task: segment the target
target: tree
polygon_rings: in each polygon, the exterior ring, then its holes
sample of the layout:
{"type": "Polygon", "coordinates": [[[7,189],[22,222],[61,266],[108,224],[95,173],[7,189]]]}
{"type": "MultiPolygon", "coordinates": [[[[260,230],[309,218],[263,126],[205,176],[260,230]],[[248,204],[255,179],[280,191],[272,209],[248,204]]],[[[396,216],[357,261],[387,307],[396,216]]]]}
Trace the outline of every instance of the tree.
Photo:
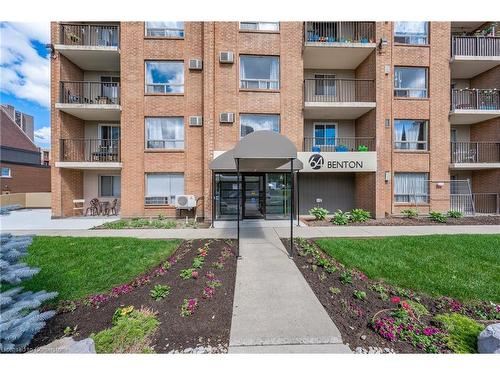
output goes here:
{"type": "Polygon", "coordinates": [[[32,241],[32,237],[26,236],[17,237],[7,234],[0,237],[0,291],[0,338],[0,352],[17,352],[22,351],[28,346],[32,339],[45,325],[45,321],[55,315],[54,311],[39,312],[38,308],[46,301],[57,296],[56,292],[37,291],[39,292],[23,291],[23,287],[18,286],[22,281],[32,278],[40,269],[32,268],[24,263],[19,263],[19,259],[27,254],[27,250],[32,241]]]}

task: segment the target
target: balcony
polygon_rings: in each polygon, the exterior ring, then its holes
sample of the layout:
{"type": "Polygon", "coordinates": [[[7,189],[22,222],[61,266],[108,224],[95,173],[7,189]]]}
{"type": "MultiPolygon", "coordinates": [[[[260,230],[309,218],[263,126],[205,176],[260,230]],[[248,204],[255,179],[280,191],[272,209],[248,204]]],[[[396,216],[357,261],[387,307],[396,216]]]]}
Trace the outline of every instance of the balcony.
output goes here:
{"type": "Polygon", "coordinates": [[[500,142],[451,142],[451,164],[450,168],[456,170],[470,170],[487,169],[500,168],[500,142]]]}
{"type": "Polygon", "coordinates": [[[375,89],[374,80],[358,79],[341,79],[317,78],[304,80],[304,118],[319,119],[356,119],[376,107],[375,96],[375,89]]]}
{"type": "Polygon", "coordinates": [[[362,61],[366,59],[376,48],[375,37],[375,22],[305,22],[304,31],[304,52],[303,56],[304,68],[321,69],[356,69],[362,61]]]}
{"type": "Polygon", "coordinates": [[[452,36],[451,78],[459,78],[464,79],[473,77],[497,66],[500,65],[500,37],[470,36],[452,36]]]}
{"type": "Polygon", "coordinates": [[[474,204],[475,214],[493,214],[500,215],[500,194],[496,193],[472,193],[474,204]]]}
{"type": "Polygon", "coordinates": [[[85,169],[121,169],[120,139],[60,139],[60,161],[56,163],[56,167],[62,168],[85,169]]]}
{"type": "Polygon", "coordinates": [[[60,28],[59,43],[54,45],[55,49],[83,70],[114,71],[120,70],[120,57],[119,50],[120,32],[118,24],[87,24],[61,23],[60,28]]]}
{"type": "Polygon", "coordinates": [[[84,81],[64,81],[60,83],[60,96],[59,101],[55,104],[55,108],[81,119],[93,121],[101,120],[106,121],[115,121],[120,120],[120,87],[118,83],[108,83],[84,81]]]}
{"type": "Polygon", "coordinates": [[[495,89],[451,89],[451,101],[450,124],[472,124],[488,120],[493,118],[500,117],[500,91],[495,89]]]}
{"type": "Polygon", "coordinates": [[[333,138],[327,137],[305,137],[303,141],[303,151],[310,152],[360,152],[375,151],[375,137],[337,137],[333,138]]]}

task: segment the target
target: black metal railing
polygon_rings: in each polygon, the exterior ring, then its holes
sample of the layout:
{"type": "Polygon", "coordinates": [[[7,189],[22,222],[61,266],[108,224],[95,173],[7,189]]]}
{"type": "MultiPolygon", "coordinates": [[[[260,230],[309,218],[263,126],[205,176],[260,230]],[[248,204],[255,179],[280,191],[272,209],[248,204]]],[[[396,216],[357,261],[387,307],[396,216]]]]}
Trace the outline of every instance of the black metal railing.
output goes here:
{"type": "Polygon", "coordinates": [[[472,36],[452,36],[452,56],[500,56],[500,37],[472,36]]]}
{"type": "Polygon", "coordinates": [[[500,163],[500,142],[451,142],[451,163],[500,163]]]}
{"type": "Polygon", "coordinates": [[[304,98],[305,102],[375,102],[375,95],[374,80],[364,79],[350,79],[318,78],[313,79],[304,79],[304,98]]]}
{"type": "Polygon", "coordinates": [[[120,139],[60,139],[60,160],[67,162],[119,162],[121,159],[120,144],[120,139]]]}
{"type": "Polygon", "coordinates": [[[375,151],[375,138],[371,137],[334,137],[336,138],[328,137],[305,137],[303,141],[303,151],[310,152],[354,152],[375,151]]]}
{"type": "Polygon", "coordinates": [[[500,214],[500,193],[472,193],[474,201],[475,212],[482,214],[500,214]]]}
{"type": "Polygon", "coordinates": [[[60,103],[79,104],[120,104],[120,87],[119,83],[113,83],[109,82],[105,83],[101,82],[81,81],[62,81],[60,84],[60,103]]]}
{"type": "Polygon", "coordinates": [[[310,43],[371,43],[375,42],[375,22],[305,22],[305,42],[310,43]]]}
{"type": "Polygon", "coordinates": [[[68,24],[64,23],[60,25],[60,43],[66,45],[91,46],[98,46],[119,47],[119,25],[89,24],[68,24]]]}
{"type": "Polygon", "coordinates": [[[500,110],[500,90],[494,89],[451,89],[451,109],[454,110],[464,109],[479,110],[500,110]]]}

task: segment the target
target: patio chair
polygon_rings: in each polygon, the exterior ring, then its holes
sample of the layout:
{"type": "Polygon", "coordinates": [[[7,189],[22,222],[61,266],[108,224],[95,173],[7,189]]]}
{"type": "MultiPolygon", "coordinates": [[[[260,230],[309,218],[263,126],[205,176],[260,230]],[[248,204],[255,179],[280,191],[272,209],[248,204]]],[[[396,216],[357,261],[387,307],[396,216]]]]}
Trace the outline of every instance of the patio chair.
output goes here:
{"type": "Polygon", "coordinates": [[[81,215],[83,215],[85,199],[74,199],[73,202],[73,211],[75,214],[75,216],[78,212],[81,215]]]}
{"type": "Polygon", "coordinates": [[[89,207],[87,207],[85,214],[86,217],[87,215],[88,217],[89,211],[91,216],[98,216],[100,212],[99,199],[95,198],[93,198],[89,203],[89,207]]]}
{"type": "Polygon", "coordinates": [[[106,208],[105,215],[109,216],[110,214],[117,215],[117,205],[118,199],[114,198],[116,199],[113,199],[110,205],[106,208]]]}

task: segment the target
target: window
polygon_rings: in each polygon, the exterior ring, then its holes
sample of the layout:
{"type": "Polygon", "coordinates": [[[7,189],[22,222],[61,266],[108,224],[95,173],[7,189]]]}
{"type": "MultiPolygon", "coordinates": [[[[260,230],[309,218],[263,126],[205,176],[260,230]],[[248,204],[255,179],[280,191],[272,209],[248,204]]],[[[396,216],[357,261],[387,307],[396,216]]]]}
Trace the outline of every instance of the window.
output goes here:
{"type": "Polygon", "coordinates": [[[428,22],[395,22],[394,40],[396,43],[409,44],[419,45],[420,44],[428,44],[428,22]]]}
{"type": "Polygon", "coordinates": [[[146,173],[146,190],[145,205],[158,205],[175,204],[175,196],[184,194],[184,175],[181,173],[146,173]]]}
{"type": "Polygon", "coordinates": [[[427,150],[428,130],[428,122],[424,120],[394,120],[394,148],[401,150],[427,150]]]}
{"type": "Polygon", "coordinates": [[[11,175],[11,170],[10,168],[2,167],[1,170],[1,177],[4,178],[9,178],[13,177],[11,175]]]}
{"type": "Polygon", "coordinates": [[[146,148],[151,149],[159,148],[160,149],[184,149],[184,130],[183,117],[148,117],[146,120],[146,148]]]}
{"type": "Polygon", "coordinates": [[[247,56],[240,56],[240,88],[247,89],[262,89],[279,90],[279,57],[263,56],[247,56]]]}
{"type": "Polygon", "coordinates": [[[272,115],[250,114],[241,114],[240,117],[240,130],[241,138],[255,131],[266,130],[270,130],[279,133],[280,129],[280,115],[272,115]]]}
{"type": "Polygon", "coordinates": [[[429,188],[428,173],[394,173],[394,199],[396,203],[428,203],[429,199],[429,188]]]}
{"type": "Polygon", "coordinates": [[[105,98],[111,103],[107,104],[118,104],[119,91],[120,77],[118,76],[100,76],[101,84],[101,96],[105,98]]]}
{"type": "Polygon", "coordinates": [[[183,38],[184,38],[184,22],[146,22],[146,36],[155,37],[183,38]]]}
{"type": "Polygon", "coordinates": [[[279,31],[279,22],[240,22],[240,30],[246,30],[265,31],[279,31]]]}
{"type": "Polygon", "coordinates": [[[99,196],[104,197],[116,197],[116,198],[120,197],[121,187],[121,176],[99,176],[99,196]]]}
{"type": "Polygon", "coordinates": [[[336,83],[334,74],[315,74],[315,95],[319,95],[336,96],[336,83]]]}
{"type": "Polygon", "coordinates": [[[146,93],[184,93],[184,63],[181,61],[146,61],[146,93]]]}
{"type": "Polygon", "coordinates": [[[314,124],[314,146],[329,145],[335,145],[336,129],[336,124],[314,124]]]}
{"type": "Polygon", "coordinates": [[[427,98],[427,68],[399,67],[395,67],[394,82],[394,97],[427,98]]]}

